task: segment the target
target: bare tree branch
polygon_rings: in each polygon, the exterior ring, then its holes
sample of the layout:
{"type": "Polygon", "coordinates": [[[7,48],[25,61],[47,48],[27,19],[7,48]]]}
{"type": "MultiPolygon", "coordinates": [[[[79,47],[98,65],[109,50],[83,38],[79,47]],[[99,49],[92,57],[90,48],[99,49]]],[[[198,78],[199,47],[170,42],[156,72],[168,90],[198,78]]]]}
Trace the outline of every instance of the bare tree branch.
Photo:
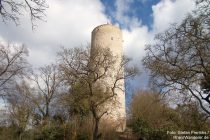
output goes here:
{"type": "Polygon", "coordinates": [[[17,25],[19,25],[21,16],[25,15],[25,13],[29,11],[30,19],[31,19],[32,29],[35,29],[36,25],[36,23],[34,23],[38,20],[42,20],[43,21],[46,16],[45,12],[48,7],[47,3],[46,5],[46,0],[22,0],[18,1],[14,0],[0,0],[0,15],[2,19],[2,21],[6,23],[6,22],[11,21],[15,23],[17,25]]]}
{"type": "Polygon", "coordinates": [[[169,29],[165,32],[155,36],[156,42],[157,43],[148,45],[146,49],[147,53],[146,57],[144,57],[143,62],[146,68],[148,68],[151,72],[151,80],[153,84],[162,89],[162,91],[169,93],[170,92],[177,91],[185,95],[191,94],[197,99],[201,107],[206,113],[210,113],[208,105],[210,104],[209,98],[210,94],[210,81],[208,77],[210,77],[210,41],[210,29],[208,28],[210,25],[209,21],[210,19],[209,4],[204,7],[202,5],[203,3],[201,2],[202,8],[197,10],[193,14],[195,15],[188,15],[183,21],[180,25],[174,25],[169,29]]]}

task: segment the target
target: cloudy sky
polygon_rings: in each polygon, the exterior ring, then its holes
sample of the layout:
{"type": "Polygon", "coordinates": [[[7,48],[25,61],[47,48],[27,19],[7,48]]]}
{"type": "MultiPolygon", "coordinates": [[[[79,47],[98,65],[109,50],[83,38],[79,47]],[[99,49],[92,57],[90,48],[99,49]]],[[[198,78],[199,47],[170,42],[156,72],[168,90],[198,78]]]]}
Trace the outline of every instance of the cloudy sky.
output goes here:
{"type": "MultiPolygon", "coordinates": [[[[48,0],[49,7],[46,12],[46,22],[38,22],[38,27],[32,32],[29,17],[25,16],[21,17],[21,25],[17,26],[11,22],[7,24],[0,22],[0,42],[19,43],[24,43],[29,49],[29,61],[33,66],[35,68],[48,64],[55,61],[56,53],[62,45],[69,48],[73,47],[84,46],[90,43],[91,31],[97,26],[108,22],[120,27],[123,31],[124,43],[124,53],[133,58],[133,60],[141,66],[141,58],[145,55],[144,48],[145,44],[152,42],[154,35],[165,30],[173,23],[179,23],[186,15],[190,11],[195,7],[193,0],[48,0]]],[[[145,88],[147,83],[145,72],[142,75],[135,80],[135,86],[139,88],[145,88]]]]}

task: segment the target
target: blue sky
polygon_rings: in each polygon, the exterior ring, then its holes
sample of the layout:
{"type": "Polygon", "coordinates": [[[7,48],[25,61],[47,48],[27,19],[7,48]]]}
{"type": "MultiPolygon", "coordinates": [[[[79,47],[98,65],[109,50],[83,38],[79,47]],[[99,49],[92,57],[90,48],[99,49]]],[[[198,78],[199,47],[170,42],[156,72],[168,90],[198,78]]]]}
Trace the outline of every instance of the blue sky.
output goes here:
{"type": "MultiPolygon", "coordinates": [[[[157,4],[161,0],[130,0],[126,2],[125,3],[129,5],[129,10],[126,10],[125,15],[130,17],[134,17],[138,18],[139,21],[141,21],[142,25],[145,25],[149,27],[150,30],[152,27],[153,22],[152,13],[152,6],[157,4]]],[[[116,18],[113,13],[117,11],[117,7],[116,2],[118,1],[114,0],[101,0],[101,1],[105,7],[105,13],[111,20],[114,24],[115,24],[119,23],[121,28],[127,28],[127,25],[126,25],[122,22],[117,19],[116,18]]]]}
{"type": "Polygon", "coordinates": [[[75,0],[49,0],[48,3],[49,7],[46,12],[46,22],[37,22],[38,27],[32,32],[31,27],[30,18],[26,12],[21,18],[19,26],[15,26],[15,24],[10,21],[7,25],[0,21],[0,43],[8,43],[25,44],[29,50],[29,55],[28,60],[31,65],[36,68],[55,62],[56,58],[56,53],[60,48],[61,45],[67,48],[82,46],[86,46],[91,41],[91,31],[97,26],[108,22],[116,26],[120,26],[122,30],[124,43],[123,46],[124,54],[132,58],[134,63],[140,67],[142,74],[133,80],[131,87],[136,90],[142,89],[146,89],[148,84],[148,73],[145,72],[141,63],[141,59],[144,57],[145,53],[144,49],[146,44],[153,42],[154,35],[164,31],[173,23],[180,23],[185,16],[195,7],[194,0],[75,0]]]}

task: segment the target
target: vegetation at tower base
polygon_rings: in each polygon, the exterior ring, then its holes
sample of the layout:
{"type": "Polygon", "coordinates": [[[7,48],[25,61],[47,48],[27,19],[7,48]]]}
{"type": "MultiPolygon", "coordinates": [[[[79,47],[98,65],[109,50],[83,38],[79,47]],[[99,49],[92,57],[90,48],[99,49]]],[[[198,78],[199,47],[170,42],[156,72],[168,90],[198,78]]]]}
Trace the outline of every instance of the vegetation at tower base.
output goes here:
{"type": "Polygon", "coordinates": [[[46,0],[17,0],[19,1],[11,0],[0,0],[0,15],[3,22],[8,23],[6,22],[10,21],[14,22],[17,26],[19,23],[19,21],[22,15],[23,15],[27,12],[29,13],[32,25],[32,29],[34,29],[36,25],[35,22],[37,20],[43,20],[43,19],[46,15],[45,16],[45,11],[48,7],[46,3],[46,0]]]}
{"type": "MultiPolygon", "coordinates": [[[[147,54],[144,58],[143,62],[145,67],[151,71],[151,82],[159,88],[166,93],[176,92],[183,95],[192,96],[198,101],[200,106],[206,113],[210,115],[209,105],[210,105],[209,79],[210,71],[210,28],[209,30],[210,22],[210,1],[206,0],[202,0],[197,2],[197,9],[191,14],[186,17],[180,25],[174,25],[169,29],[165,32],[157,35],[155,39],[157,43],[148,45],[146,49],[147,54]]],[[[192,97],[188,97],[189,101],[192,97]]]]}
{"type": "Polygon", "coordinates": [[[112,55],[111,51],[108,49],[102,49],[92,52],[90,58],[90,48],[86,48],[62,49],[58,54],[58,63],[53,65],[48,65],[33,71],[34,72],[29,71],[30,67],[25,59],[25,55],[27,54],[27,49],[19,46],[13,46],[12,51],[10,47],[6,47],[2,44],[1,66],[7,74],[2,74],[1,80],[6,79],[8,80],[2,82],[1,98],[6,102],[6,116],[4,120],[0,117],[0,139],[69,139],[73,140],[86,139],[109,139],[117,139],[118,136],[115,128],[111,127],[115,123],[109,122],[111,125],[107,125],[107,120],[102,119],[104,114],[110,113],[112,110],[107,109],[109,104],[114,108],[118,107],[115,90],[120,86],[117,81],[125,78],[132,77],[137,73],[137,69],[134,67],[126,67],[122,69],[129,61],[129,59],[123,59],[118,70],[112,68],[115,63],[117,58],[118,57],[112,55]],[[110,77],[111,76],[115,78],[114,84],[110,84],[110,87],[104,85],[104,78],[110,77]],[[116,70],[116,75],[109,75],[108,70],[116,70]],[[9,62],[11,57],[12,58],[11,65],[9,62]],[[18,73],[11,73],[15,71],[18,73]],[[124,73],[121,72],[125,69],[124,73]]]}
{"type": "Polygon", "coordinates": [[[130,106],[129,119],[129,126],[133,129],[134,133],[140,137],[145,138],[151,140],[167,140],[171,139],[173,135],[169,135],[166,131],[193,131],[191,130],[198,131],[209,131],[210,120],[208,119],[208,115],[200,110],[198,106],[198,102],[190,102],[183,104],[178,105],[175,109],[169,107],[167,99],[162,97],[162,94],[150,91],[140,91],[134,95],[131,102],[130,106]]]}

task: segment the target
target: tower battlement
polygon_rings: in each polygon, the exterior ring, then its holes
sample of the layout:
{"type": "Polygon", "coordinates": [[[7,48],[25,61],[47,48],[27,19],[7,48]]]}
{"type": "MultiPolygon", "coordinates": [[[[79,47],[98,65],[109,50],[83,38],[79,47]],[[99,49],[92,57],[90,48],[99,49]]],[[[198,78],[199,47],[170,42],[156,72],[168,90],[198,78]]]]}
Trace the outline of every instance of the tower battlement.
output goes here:
{"type": "Polygon", "coordinates": [[[94,33],[100,30],[103,31],[107,31],[111,30],[113,33],[113,31],[117,32],[121,32],[120,28],[119,28],[116,26],[114,26],[110,24],[103,24],[101,25],[100,25],[94,28],[92,32],[93,33],[94,33]]]}

